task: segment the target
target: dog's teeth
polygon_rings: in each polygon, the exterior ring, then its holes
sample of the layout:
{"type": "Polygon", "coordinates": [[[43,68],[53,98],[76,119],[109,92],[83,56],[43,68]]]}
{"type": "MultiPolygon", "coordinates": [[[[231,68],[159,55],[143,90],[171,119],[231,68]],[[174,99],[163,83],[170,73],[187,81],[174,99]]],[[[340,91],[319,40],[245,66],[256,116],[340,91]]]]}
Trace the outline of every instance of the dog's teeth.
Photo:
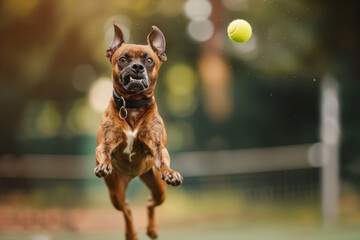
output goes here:
{"type": "Polygon", "coordinates": [[[130,76],[129,78],[131,82],[135,82],[133,81],[138,82],[142,82],[146,80],[145,78],[140,78],[142,79],[138,78],[140,79],[134,78],[130,76]]]}

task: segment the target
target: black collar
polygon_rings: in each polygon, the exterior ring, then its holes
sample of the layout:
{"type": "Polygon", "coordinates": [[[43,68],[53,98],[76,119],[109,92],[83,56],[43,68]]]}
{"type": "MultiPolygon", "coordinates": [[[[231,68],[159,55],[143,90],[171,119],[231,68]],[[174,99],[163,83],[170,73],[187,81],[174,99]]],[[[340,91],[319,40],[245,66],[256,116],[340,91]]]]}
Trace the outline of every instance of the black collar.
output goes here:
{"type": "Polygon", "coordinates": [[[152,98],[146,98],[138,100],[134,100],[130,99],[125,100],[122,96],[119,96],[116,92],[114,88],[113,90],[113,99],[114,99],[116,103],[119,108],[123,107],[128,108],[139,108],[144,106],[151,102],[152,98]]]}

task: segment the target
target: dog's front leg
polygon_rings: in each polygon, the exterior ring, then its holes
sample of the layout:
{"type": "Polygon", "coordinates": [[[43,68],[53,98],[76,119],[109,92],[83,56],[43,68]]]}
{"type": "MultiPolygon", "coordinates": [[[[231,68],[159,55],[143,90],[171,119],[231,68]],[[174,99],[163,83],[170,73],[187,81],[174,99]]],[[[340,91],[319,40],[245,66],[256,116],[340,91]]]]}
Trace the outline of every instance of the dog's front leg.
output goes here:
{"type": "Polygon", "coordinates": [[[183,178],[178,171],[173,171],[170,167],[170,157],[168,152],[166,148],[162,146],[160,146],[154,149],[154,163],[156,168],[158,169],[162,176],[162,178],[167,184],[171,184],[172,186],[176,186],[180,185],[183,181],[183,178]]]}
{"type": "Polygon", "coordinates": [[[120,143],[120,138],[119,133],[115,133],[109,130],[105,131],[103,126],[100,126],[97,137],[98,143],[98,145],[95,151],[96,165],[94,172],[97,177],[102,178],[100,177],[105,177],[111,174],[114,168],[113,168],[111,160],[111,154],[120,143]]]}
{"type": "Polygon", "coordinates": [[[178,171],[173,171],[170,167],[170,157],[168,152],[166,148],[167,137],[165,129],[161,118],[159,116],[154,118],[153,122],[145,122],[144,128],[140,129],[139,132],[140,132],[139,139],[142,142],[147,146],[150,152],[154,159],[154,165],[161,174],[162,179],[168,184],[170,184],[173,186],[178,186],[183,182],[183,178],[178,171]],[[148,130],[150,127],[151,131],[148,130]]]}
{"type": "Polygon", "coordinates": [[[111,156],[108,152],[107,148],[105,144],[101,144],[96,148],[95,152],[96,162],[96,166],[94,170],[95,175],[100,178],[103,177],[107,176],[111,174],[113,170],[113,167],[111,161],[111,156]]]}

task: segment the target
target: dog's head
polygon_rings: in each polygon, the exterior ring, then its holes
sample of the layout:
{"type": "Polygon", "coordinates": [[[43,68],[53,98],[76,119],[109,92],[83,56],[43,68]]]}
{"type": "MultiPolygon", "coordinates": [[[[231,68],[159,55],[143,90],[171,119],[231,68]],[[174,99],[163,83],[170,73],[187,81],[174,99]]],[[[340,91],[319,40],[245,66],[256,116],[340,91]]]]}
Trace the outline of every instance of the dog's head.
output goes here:
{"type": "Polygon", "coordinates": [[[125,44],[123,34],[120,28],[114,23],[114,37],[106,54],[112,64],[113,70],[113,82],[115,90],[120,94],[126,98],[129,97],[139,98],[144,97],[151,97],[153,94],[157,78],[158,71],[162,63],[166,61],[165,46],[166,45],[164,36],[160,30],[154,25],[152,31],[148,34],[147,39],[148,45],[125,44]]]}

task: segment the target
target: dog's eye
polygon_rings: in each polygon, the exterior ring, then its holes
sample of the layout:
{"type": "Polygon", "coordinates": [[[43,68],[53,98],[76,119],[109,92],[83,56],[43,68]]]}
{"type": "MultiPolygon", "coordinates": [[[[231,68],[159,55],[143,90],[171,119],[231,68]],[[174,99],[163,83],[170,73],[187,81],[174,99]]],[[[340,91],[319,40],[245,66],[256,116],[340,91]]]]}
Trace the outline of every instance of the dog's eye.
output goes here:
{"type": "Polygon", "coordinates": [[[148,57],[146,61],[148,65],[149,64],[152,64],[153,63],[153,59],[150,57],[148,57]]]}
{"type": "Polygon", "coordinates": [[[124,57],[120,57],[119,60],[120,63],[125,63],[126,62],[126,58],[124,57]]]}

